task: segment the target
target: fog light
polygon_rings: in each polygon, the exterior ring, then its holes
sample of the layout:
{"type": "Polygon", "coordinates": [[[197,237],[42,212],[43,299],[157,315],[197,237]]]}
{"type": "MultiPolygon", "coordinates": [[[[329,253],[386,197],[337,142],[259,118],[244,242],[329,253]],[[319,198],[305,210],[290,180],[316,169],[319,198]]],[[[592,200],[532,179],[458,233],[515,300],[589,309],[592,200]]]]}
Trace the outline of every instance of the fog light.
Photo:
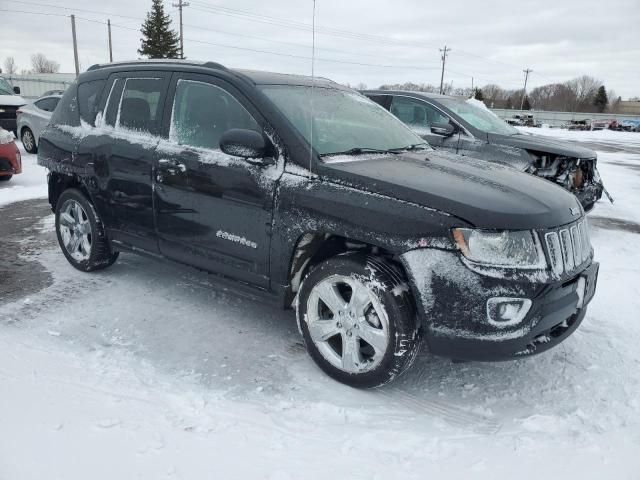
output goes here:
{"type": "Polygon", "coordinates": [[[503,327],[514,325],[522,321],[527,314],[532,304],[531,300],[524,298],[494,297],[487,300],[487,316],[489,323],[496,326],[503,327]]]}

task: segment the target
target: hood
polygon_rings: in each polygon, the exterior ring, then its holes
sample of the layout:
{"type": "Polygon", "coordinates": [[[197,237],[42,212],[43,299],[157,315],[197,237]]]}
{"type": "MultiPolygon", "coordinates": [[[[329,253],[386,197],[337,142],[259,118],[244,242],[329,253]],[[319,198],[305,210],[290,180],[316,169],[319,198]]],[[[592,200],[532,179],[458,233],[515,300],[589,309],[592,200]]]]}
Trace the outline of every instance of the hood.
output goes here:
{"type": "Polygon", "coordinates": [[[576,207],[582,211],[579,203],[573,195],[551,182],[503,166],[439,151],[424,152],[382,156],[360,160],[355,155],[352,161],[331,162],[331,156],[324,165],[328,175],[360,189],[429,207],[455,216],[479,228],[492,229],[524,229],[551,228],[577,220],[570,210],[576,207]]]}
{"type": "Polygon", "coordinates": [[[570,157],[586,159],[592,158],[596,158],[596,153],[592,150],[569,142],[535,134],[526,134],[504,135],[488,133],[488,142],[494,144],[506,145],[526,149],[570,157]]]}
{"type": "Polygon", "coordinates": [[[24,98],[18,95],[0,95],[0,106],[22,106],[28,103],[24,98]]]}

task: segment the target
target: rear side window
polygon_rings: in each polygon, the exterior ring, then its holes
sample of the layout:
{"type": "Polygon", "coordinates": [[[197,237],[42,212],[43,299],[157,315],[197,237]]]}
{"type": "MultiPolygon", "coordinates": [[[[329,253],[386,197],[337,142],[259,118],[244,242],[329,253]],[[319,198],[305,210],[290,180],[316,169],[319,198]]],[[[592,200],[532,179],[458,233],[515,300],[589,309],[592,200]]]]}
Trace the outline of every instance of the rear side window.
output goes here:
{"type": "Polygon", "coordinates": [[[60,98],[55,98],[51,97],[53,98],[46,98],[36,101],[35,104],[38,108],[47,112],[53,112],[58,103],[59,99],[60,98]]]}
{"type": "Polygon", "coordinates": [[[116,119],[116,128],[122,128],[151,133],[157,133],[160,122],[159,114],[160,112],[160,101],[164,80],[160,78],[128,78],[125,82],[116,119]]]}
{"type": "Polygon", "coordinates": [[[449,123],[449,118],[430,105],[422,101],[404,97],[397,96],[393,98],[390,110],[393,114],[415,131],[420,132],[424,131],[428,132],[432,124],[437,123],[449,123]]]}
{"type": "Polygon", "coordinates": [[[75,82],[69,86],[60,100],[58,106],[55,110],[50,121],[51,125],[57,125],[80,126],[80,118],[78,110],[77,94],[78,90],[75,82]]]}
{"type": "Polygon", "coordinates": [[[220,136],[229,129],[248,129],[261,131],[257,122],[245,108],[231,95],[220,87],[207,83],[197,81],[179,80],[177,84],[169,135],[170,139],[182,145],[212,149],[219,149],[220,136]]]}
{"type": "Polygon", "coordinates": [[[96,118],[100,96],[106,82],[106,80],[97,80],[81,83],[78,87],[78,101],[79,113],[82,120],[93,126],[96,118]]]}

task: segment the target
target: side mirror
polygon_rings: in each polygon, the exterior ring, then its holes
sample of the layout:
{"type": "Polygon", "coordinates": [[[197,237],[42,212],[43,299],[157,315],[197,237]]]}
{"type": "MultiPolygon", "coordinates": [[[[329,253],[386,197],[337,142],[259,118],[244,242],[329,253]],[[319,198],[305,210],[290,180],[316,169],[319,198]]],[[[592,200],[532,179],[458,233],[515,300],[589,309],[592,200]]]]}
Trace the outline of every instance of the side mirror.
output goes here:
{"type": "Polygon", "coordinates": [[[20,87],[17,86],[13,87],[13,89],[14,93],[19,95],[21,92],[20,87]]]}
{"type": "Polygon", "coordinates": [[[449,136],[453,135],[455,132],[455,128],[452,124],[448,123],[432,123],[431,126],[431,132],[438,135],[449,136]]]}
{"type": "Polygon", "coordinates": [[[257,131],[245,129],[229,129],[220,137],[220,147],[221,151],[229,155],[248,159],[255,158],[261,159],[267,156],[269,150],[269,146],[263,135],[257,131]]]}

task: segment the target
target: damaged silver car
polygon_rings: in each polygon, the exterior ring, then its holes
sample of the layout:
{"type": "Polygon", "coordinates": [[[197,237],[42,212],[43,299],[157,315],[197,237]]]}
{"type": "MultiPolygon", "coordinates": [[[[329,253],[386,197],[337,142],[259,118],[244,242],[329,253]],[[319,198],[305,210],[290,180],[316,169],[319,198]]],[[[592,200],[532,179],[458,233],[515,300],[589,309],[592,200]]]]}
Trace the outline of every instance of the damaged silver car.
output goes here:
{"type": "Polygon", "coordinates": [[[606,191],[597,169],[597,155],[595,151],[567,142],[543,136],[523,133],[508,124],[478,102],[449,96],[418,92],[378,90],[361,92],[392,113],[428,142],[434,148],[448,150],[455,153],[509,166],[554,182],[577,196],[585,211],[589,211],[602,196],[603,192],[612,200],[606,191]]]}

